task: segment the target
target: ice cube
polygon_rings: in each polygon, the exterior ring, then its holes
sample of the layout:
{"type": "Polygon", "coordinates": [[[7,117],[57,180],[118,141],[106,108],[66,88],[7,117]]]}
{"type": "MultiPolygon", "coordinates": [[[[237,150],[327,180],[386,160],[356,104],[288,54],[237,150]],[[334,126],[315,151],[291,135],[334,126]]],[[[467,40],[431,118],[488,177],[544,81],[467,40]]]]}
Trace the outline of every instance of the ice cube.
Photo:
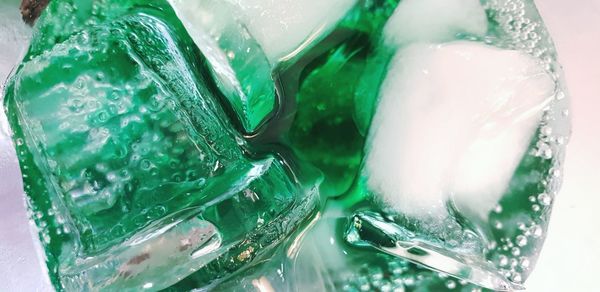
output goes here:
{"type": "Polygon", "coordinates": [[[40,55],[29,55],[10,80],[6,92],[6,108],[13,133],[29,203],[43,243],[53,284],[60,290],[133,289],[150,282],[154,289],[165,288],[198,271],[201,275],[188,290],[212,283],[243,267],[285,239],[315,208],[314,191],[307,191],[300,186],[296,175],[278,155],[267,153],[255,153],[252,159],[245,154],[251,150],[241,135],[233,128],[208,82],[209,72],[196,66],[204,62],[201,55],[189,53],[192,42],[167,10],[150,15],[138,12],[98,25],[84,28],[40,55]],[[204,244],[202,226],[210,226],[223,237],[204,254],[197,249],[204,244]],[[160,248],[178,240],[194,248],[183,250],[160,248]],[[186,269],[165,269],[170,262],[186,269]],[[172,229],[164,229],[175,221],[180,222],[172,229]],[[249,249],[242,261],[236,258],[249,249]],[[159,273],[161,281],[151,282],[159,273]],[[285,227],[273,221],[286,221],[285,227]]]}
{"type": "Polygon", "coordinates": [[[267,58],[271,63],[275,63],[280,59],[300,48],[304,42],[310,41],[327,31],[340,20],[358,0],[339,0],[329,1],[307,0],[298,1],[292,0],[253,0],[241,1],[227,0],[223,1],[205,0],[198,1],[182,0],[170,0],[170,2],[183,19],[190,21],[186,27],[192,30],[203,27],[203,17],[214,17],[206,15],[208,12],[218,10],[228,10],[229,15],[219,14],[224,17],[216,21],[221,23],[235,21],[239,21],[247,28],[249,33],[256,39],[264,51],[267,58]]]}
{"type": "Polygon", "coordinates": [[[461,33],[473,36],[482,36],[486,33],[488,25],[486,14],[479,0],[402,0],[399,4],[387,24],[384,31],[386,36],[387,43],[397,45],[405,45],[412,42],[434,42],[453,40],[457,34],[461,33]]]}
{"type": "Polygon", "coordinates": [[[555,88],[554,81],[537,60],[522,52],[501,49],[474,42],[459,41],[441,45],[425,44],[413,45],[397,53],[393,59],[380,93],[380,99],[369,137],[365,167],[369,186],[389,204],[402,213],[421,218],[431,215],[445,217],[447,201],[452,197],[459,209],[473,213],[484,218],[497,203],[508,186],[509,181],[535,133],[545,106],[549,103],[555,88]]]}
{"type": "Polygon", "coordinates": [[[252,0],[248,1],[188,0],[168,0],[171,4],[196,44],[206,56],[212,66],[218,85],[228,99],[246,131],[253,132],[273,113],[276,103],[274,82],[271,77],[273,68],[282,60],[295,55],[303,48],[324,37],[329,30],[341,19],[357,0],[320,1],[310,0],[298,1],[252,0]]]}

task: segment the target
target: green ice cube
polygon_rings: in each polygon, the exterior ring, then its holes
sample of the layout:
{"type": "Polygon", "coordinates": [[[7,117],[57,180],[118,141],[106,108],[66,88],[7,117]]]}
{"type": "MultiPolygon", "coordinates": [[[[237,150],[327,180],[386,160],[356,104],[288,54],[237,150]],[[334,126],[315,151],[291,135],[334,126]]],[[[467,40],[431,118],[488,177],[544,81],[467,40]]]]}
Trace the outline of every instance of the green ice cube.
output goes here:
{"type": "MultiPolygon", "coordinates": [[[[20,65],[7,87],[5,104],[16,143],[29,204],[40,232],[53,284],[58,290],[134,289],[146,284],[155,289],[167,287],[196,271],[202,274],[202,285],[208,285],[247,265],[297,228],[315,207],[314,192],[309,183],[301,186],[285,161],[278,155],[256,152],[249,156],[252,149],[234,129],[215,95],[215,85],[207,71],[206,62],[170,11],[145,7],[133,10],[125,16],[93,26],[83,25],[70,36],[37,52],[35,41],[24,63],[20,65]],[[180,247],[164,252],[165,241],[180,247]],[[283,220],[288,222],[283,228],[278,222],[283,220]],[[248,240],[259,236],[263,241],[248,240]]],[[[47,29],[48,22],[60,20],[47,14],[39,26],[47,29]]],[[[51,10],[65,3],[55,3],[51,10]]],[[[39,31],[45,40],[50,36],[39,31]]],[[[108,14],[111,10],[105,7],[102,11],[108,14]]]]}

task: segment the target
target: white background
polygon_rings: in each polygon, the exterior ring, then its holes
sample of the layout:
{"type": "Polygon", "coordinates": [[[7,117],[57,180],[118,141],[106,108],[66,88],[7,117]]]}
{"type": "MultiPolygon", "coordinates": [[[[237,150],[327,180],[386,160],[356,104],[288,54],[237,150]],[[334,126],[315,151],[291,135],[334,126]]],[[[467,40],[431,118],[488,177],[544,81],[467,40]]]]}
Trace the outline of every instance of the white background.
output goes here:
{"type": "MultiPolygon", "coordinates": [[[[537,5],[556,44],[560,61],[564,67],[568,86],[572,100],[573,135],[568,148],[563,189],[556,200],[547,240],[536,269],[526,284],[528,292],[600,291],[600,56],[600,0],[536,0],[537,5]]],[[[0,116],[0,291],[49,291],[42,267],[37,258],[28,228],[23,202],[17,163],[11,148],[5,138],[6,126],[3,115],[0,116]]],[[[10,67],[6,62],[20,53],[12,49],[12,42],[24,42],[17,36],[27,28],[19,27],[9,31],[0,30],[0,81],[3,81],[10,67]]],[[[15,9],[17,0],[0,0],[0,28],[19,12],[9,12],[8,7],[15,9]]]]}
{"type": "Polygon", "coordinates": [[[563,65],[572,102],[573,135],[567,150],[564,185],[561,192],[556,199],[547,240],[536,269],[526,284],[528,291],[538,292],[557,291],[591,292],[600,290],[600,0],[537,0],[536,4],[555,42],[559,55],[559,60],[563,65]]]}

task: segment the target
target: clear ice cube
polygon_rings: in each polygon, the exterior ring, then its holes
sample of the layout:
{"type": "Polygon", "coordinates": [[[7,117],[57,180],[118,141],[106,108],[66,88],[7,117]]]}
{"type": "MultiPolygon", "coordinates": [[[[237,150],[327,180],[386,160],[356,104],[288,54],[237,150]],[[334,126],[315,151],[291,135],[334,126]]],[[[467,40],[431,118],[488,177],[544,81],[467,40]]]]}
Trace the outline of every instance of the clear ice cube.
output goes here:
{"type": "Polygon", "coordinates": [[[6,106],[19,157],[29,204],[40,233],[53,284],[59,289],[73,290],[90,289],[135,290],[142,286],[157,289],[169,287],[187,277],[201,286],[213,284],[229,276],[230,271],[244,268],[292,233],[313,211],[316,205],[314,188],[307,184],[300,185],[299,178],[281,155],[265,152],[253,151],[232,125],[211,89],[211,81],[202,56],[194,51],[182,28],[158,11],[145,11],[93,27],[85,28],[39,55],[29,55],[12,76],[6,90],[6,106]]]}

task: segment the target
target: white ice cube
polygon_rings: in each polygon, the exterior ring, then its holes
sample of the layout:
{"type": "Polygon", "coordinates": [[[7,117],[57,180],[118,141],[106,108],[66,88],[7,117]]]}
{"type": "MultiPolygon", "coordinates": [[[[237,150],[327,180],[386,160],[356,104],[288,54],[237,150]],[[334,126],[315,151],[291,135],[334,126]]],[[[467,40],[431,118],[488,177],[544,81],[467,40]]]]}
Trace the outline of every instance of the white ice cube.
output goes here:
{"type": "Polygon", "coordinates": [[[459,41],[441,45],[421,44],[412,45],[398,52],[392,60],[388,74],[382,86],[378,108],[370,130],[365,168],[369,186],[386,202],[401,212],[414,216],[446,216],[446,203],[451,197],[459,209],[484,219],[500,199],[525,152],[538,126],[544,109],[548,104],[555,89],[555,83],[536,59],[522,52],[501,49],[474,42],[459,41]]]}
{"type": "Polygon", "coordinates": [[[238,21],[244,25],[252,36],[261,46],[270,62],[274,63],[290,54],[312,39],[322,37],[324,33],[331,29],[355,4],[357,0],[243,0],[171,0],[169,1],[181,17],[185,19],[184,24],[188,30],[197,30],[203,23],[211,10],[228,10],[227,15],[220,15],[220,22],[233,21],[238,21]]]}
{"type": "Polygon", "coordinates": [[[488,25],[486,14],[484,9],[478,0],[402,0],[398,5],[385,27],[386,42],[390,44],[401,45],[418,41],[433,42],[446,41],[454,38],[457,33],[463,33],[476,36],[482,36],[486,33],[488,25]]]}

